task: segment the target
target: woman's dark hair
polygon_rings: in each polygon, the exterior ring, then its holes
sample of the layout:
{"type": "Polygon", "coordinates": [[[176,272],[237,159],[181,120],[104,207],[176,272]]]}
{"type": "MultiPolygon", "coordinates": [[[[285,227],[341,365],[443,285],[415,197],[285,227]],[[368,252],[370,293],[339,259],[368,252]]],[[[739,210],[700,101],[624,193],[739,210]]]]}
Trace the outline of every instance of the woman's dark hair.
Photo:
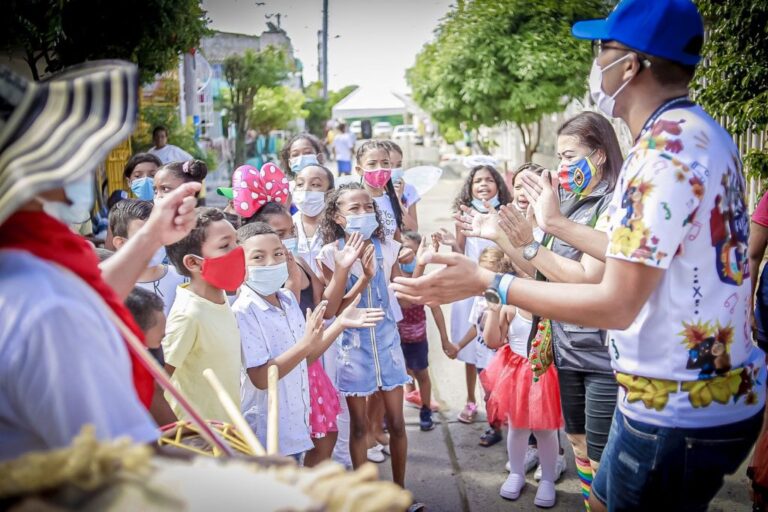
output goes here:
{"type": "Polygon", "coordinates": [[[142,163],[148,163],[146,162],[154,163],[159,169],[162,165],[161,160],[155,155],[151,153],[137,153],[130,158],[127,163],[124,169],[124,178],[129,178],[136,166],[142,163]]]}
{"type": "Polygon", "coordinates": [[[514,186],[515,181],[518,175],[527,170],[536,174],[540,176],[545,169],[541,166],[532,162],[526,162],[518,167],[513,171],[510,183],[514,186]]]}
{"type": "Polygon", "coordinates": [[[390,152],[394,151],[398,153],[402,156],[404,153],[402,149],[398,144],[391,140],[386,140],[382,142],[389,152],[390,152]]]}
{"type": "Polygon", "coordinates": [[[453,211],[459,211],[461,205],[470,206],[472,201],[472,184],[476,173],[482,170],[487,170],[491,175],[497,187],[498,200],[500,205],[506,205],[512,201],[512,196],[502,176],[494,167],[487,165],[479,165],[472,168],[470,172],[454,202],[453,211]]]}
{"type": "Polygon", "coordinates": [[[307,140],[316,152],[319,155],[324,153],[324,147],[321,141],[316,137],[310,133],[306,132],[301,133],[296,135],[289,140],[283,147],[280,153],[280,162],[283,170],[286,175],[293,175],[289,164],[291,147],[296,142],[303,139],[307,140]]]}
{"type": "Polygon", "coordinates": [[[613,190],[617,182],[623,162],[623,158],[617,137],[612,125],[606,118],[599,114],[587,111],[579,114],[564,122],[557,131],[557,136],[572,136],[577,138],[581,144],[592,150],[601,150],[605,156],[605,161],[601,167],[602,177],[609,185],[609,190],[613,190]]]}
{"type": "Polygon", "coordinates": [[[207,175],[208,169],[206,163],[200,160],[190,160],[182,162],[172,162],[165,165],[157,171],[167,171],[177,178],[181,180],[185,183],[190,182],[196,182],[201,183],[207,175]]]}
{"type": "Polygon", "coordinates": [[[290,216],[290,213],[283,204],[276,202],[267,202],[258,209],[255,214],[248,218],[243,218],[243,226],[253,223],[267,223],[270,216],[275,215],[286,215],[290,216]]]}
{"type": "MultiPolygon", "coordinates": [[[[365,190],[362,185],[355,183],[348,183],[331,192],[326,201],[326,206],[319,229],[323,239],[323,244],[328,244],[345,237],[345,231],[334,219],[339,210],[338,202],[345,193],[355,190],[365,190]]],[[[381,242],[385,241],[385,237],[380,210],[375,201],[373,202],[376,219],[379,225],[373,233],[371,238],[378,238],[381,242]]]]}
{"type": "MultiPolygon", "coordinates": [[[[403,213],[401,207],[400,201],[396,193],[391,179],[386,182],[385,190],[391,204],[395,218],[397,228],[402,231],[404,228],[402,219],[403,213]]],[[[357,150],[356,155],[356,161],[358,165],[361,165],[364,156],[369,151],[381,149],[389,153],[391,146],[385,142],[374,140],[368,140],[361,145],[357,150]]]]}

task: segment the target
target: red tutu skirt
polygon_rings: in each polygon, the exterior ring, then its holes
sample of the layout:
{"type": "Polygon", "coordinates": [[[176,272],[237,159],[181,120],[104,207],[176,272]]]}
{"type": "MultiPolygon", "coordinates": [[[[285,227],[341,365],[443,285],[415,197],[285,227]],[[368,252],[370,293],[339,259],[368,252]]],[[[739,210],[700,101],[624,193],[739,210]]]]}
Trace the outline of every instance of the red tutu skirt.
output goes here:
{"type": "Polygon", "coordinates": [[[310,425],[312,438],[324,438],[328,432],[338,432],[337,417],[341,410],[338,393],[324,369],[319,358],[308,366],[308,380],[310,388],[310,425]]]}
{"type": "Polygon", "coordinates": [[[490,424],[504,424],[516,429],[545,430],[554,430],[563,427],[558,378],[556,370],[553,365],[535,383],[529,361],[513,352],[509,345],[505,345],[497,353],[489,365],[480,375],[483,387],[490,392],[485,406],[490,424]]]}

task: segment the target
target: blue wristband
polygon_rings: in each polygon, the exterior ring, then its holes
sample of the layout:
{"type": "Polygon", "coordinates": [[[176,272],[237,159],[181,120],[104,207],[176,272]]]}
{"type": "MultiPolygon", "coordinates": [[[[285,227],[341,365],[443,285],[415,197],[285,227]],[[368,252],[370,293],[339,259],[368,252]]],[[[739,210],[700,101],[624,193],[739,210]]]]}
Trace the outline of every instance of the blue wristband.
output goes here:
{"type": "Polygon", "coordinates": [[[509,288],[514,280],[515,280],[515,276],[511,274],[504,274],[501,279],[498,286],[497,290],[501,298],[502,305],[507,305],[507,295],[509,288]]]}

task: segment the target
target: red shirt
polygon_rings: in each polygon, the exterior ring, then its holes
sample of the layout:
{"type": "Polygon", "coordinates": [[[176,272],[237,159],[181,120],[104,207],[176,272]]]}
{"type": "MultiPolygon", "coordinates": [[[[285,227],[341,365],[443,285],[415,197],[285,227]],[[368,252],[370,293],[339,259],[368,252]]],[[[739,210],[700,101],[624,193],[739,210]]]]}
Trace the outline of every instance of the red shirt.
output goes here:
{"type": "Polygon", "coordinates": [[[766,192],[760,200],[751,218],[752,221],[765,227],[768,227],[768,192],[766,192]]]}

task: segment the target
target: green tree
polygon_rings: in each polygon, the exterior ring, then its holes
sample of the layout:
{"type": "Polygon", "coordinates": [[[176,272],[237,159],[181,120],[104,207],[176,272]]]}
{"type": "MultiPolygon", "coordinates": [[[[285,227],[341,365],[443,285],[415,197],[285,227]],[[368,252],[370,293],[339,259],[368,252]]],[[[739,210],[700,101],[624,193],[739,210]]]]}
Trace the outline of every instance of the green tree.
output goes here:
{"type": "Polygon", "coordinates": [[[306,98],[302,92],[285,86],[272,88],[264,87],[260,88],[255,96],[251,116],[250,127],[267,136],[273,130],[285,129],[293,121],[300,118],[306,118],[309,112],[302,108],[306,98]]]}
{"type": "Polygon", "coordinates": [[[305,94],[308,100],[304,103],[303,107],[308,113],[306,120],[307,131],[322,139],[324,134],[325,123],[332,117],[332,108],[343,99],[356,89],[358,85],[348,85],[337,91],[329,91],[327,99],[322,98],[322,82],[314,82],[305,87],[305,94]]]}
{"type": "Polygon", "coordinates": [[[468,129],[476,131],[480,126],[493,126],[506,122],[514,123],[520,131],[525,148],[525,159],[529,160],[538,147],[540,130],[539,120],[544,115],[561,111],[570,100],[584,95],[592,56],[589,44],[571,37],[571,25],[576,21],[605,15],[606,2],[602,0],[542,0],[535,2],[524,0],[475,0],[471,2],[462,2],[443,19],[436,32],[436,39],[424,47],[407,73],[415,101],[440,123],[455,128],[465,122],[468,129]]]}
{"type": "MultiPolygon", "coordinates": [[[[717,117],[726,117],[726,127],[734,136],[751,130],[756,132],[767,129],[768,123],[768,40],[768,3],[749,0],[697,0],[698,7],[705,19],[707,36],[703,49],[704,63],[698,67],[694,86],[696,100],[711,114],[717,117]]],[[[748,176],[768,178],[768,151],[753,149],[743,156],[748,176]]]]}
{"type": "Polygon", "coordinates": [[[245,161],[245,133],[247,128],[251,123],[251,118],[254,105],[254,99],[261,88],[273,88],[279,86],[287,77],[292,66],[282,49],[273,46],[269,46],[258,52],[248,50],[242,55],[233,55],[226,58],[224,62],[224,76],[229,87],[229,105],[231,116],[236,128],[235,151],[235,165],[242,165],[245,161]]]}
{"type": "Polygon", "coordinates": [[[151,82],[157,74],[167,71],[177,64],[178,55],[197,46],[201,37],[208,33],[206,12],[201,8],[199,0],[137,0],[123,1],[101,0],[5,0],[3,4],[3,14],[0,18],[0,52],[19,56],[26,61],[35,79],[70,65],[98,59],[128,59],[140,67],[142,83],[151,82]]]}

